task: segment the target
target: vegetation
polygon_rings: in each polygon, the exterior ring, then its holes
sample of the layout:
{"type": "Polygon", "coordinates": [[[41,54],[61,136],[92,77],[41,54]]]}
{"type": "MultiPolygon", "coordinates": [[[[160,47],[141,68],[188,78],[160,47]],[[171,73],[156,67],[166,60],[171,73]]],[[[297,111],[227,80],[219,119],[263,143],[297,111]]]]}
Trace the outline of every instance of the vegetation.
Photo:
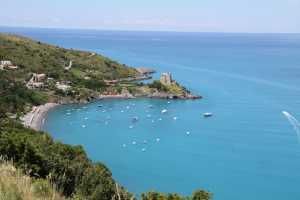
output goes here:
{"type": "Polygon", "coordinates": [[[25,111],[26,107],[30,107],[33,105],[39,105],[44,103],[47,101],[47,97],[41,93],[38,93],[34,91],[30,90],[27,89],[21,82],[17,82],[11,77],[2,71],[0,71],[0,118],[6,116],[7,113],[15,113],[20,114],[20,113],[25,111]]]}
{"type": "Polygon", "coordinates": [[[162,91],[167,92],[168,91],[168,87],[162,84],[160,81],[156,80],[154,81],[152,82],[154,83],[150,83],[149,86],[150,88],[154,88],[158,90],[158,91],[162,91]]]}
{"type": "Polygon", "coordinates": [[[11,35],[3,34],[0,33],[0,60],[9,60],[20,67],[21,69],[14,73],[19,78],[22,80],[31,73],[44,73],[57,80],[65,80],[74,81],[73,84],[77,85],[75,79],[83,79],[88,76],[93,80],[97,80],[125,78],[133,76],[137,74],[136,70],[127,66],[118,63],[100,55],[94,55],[89,52],[74,50],[70,50],[46,44],[23,37],[11,35]],[[73,64],[71,70],[64,70],[70,63],[71,60],[73,64]]]}
{"type": "Polygon", "coordinates": [[[24,170],[32,177],[45,179],[48,177],[51,182],[55,184],[66,197],[70,197],[76,194],[78,197],[89,200],[106,199],[113,199],[117,194],[122,196],[122,199],[128,199],[133,196],[130,194],[121,187],[119,187],[113,179],[111,173],[107,167],[101,163],[93,163],[88,159],[86,154],[81,146],[72,146],[53,141],[53,139],[47,134],[42,132],[38,132],[25,128],[21,125],[11,120],[6,119],[1,122],[0,137],[0,153],[5,159],[13,160],[16,167],[24,170]]]}
{"type": "Polygon", "coordinates": [[[180,196],[180,195],[175,193],[167,194],[155,192],[150,192],[142,194],[142,200],[208,200],[212,198],[212,194],[203,190],[198,190],[194,192],[191,197],[186,197],[180,196]]]}
{"type": "Polygon", "coordinates": [[[0,199],[3,200],[42,200],[40,199],[47,200],[67,200],[62,195],[57,192],[47,179],[33,179],[28,176],[24,175],[21,170],[16,169],[11,163],[1,160],[0,161],[0,199]]]}
{"type": "Polygon", "coordinates": [[[107,80],[117,80],[130,77],[135,77],[139,74],[135,69],[118,63],[100,55],[82,51],[66,49],[46,44],[23,37],[13,35],[1,34],[0,32],[0,60],[8,60],[19,67],[18,70],[5,70],[6,78],[7,78],[23,85],[30,80],[33,73],[46,74],[48,79],[44,81],[44,87],[38,89],[51,99],[59,99],[66,96],[65,93],[60,92],[52,93],[55,89],[55,83],[58,82],[66,83],[72,87],[72,90],[76,91],[73,96],[79,99],[86,99],[96,92],[101,92],[106,90],[107,86],[104,81],[107,80]],[[67,67],[72,63],[71,68],[67,67]]]}

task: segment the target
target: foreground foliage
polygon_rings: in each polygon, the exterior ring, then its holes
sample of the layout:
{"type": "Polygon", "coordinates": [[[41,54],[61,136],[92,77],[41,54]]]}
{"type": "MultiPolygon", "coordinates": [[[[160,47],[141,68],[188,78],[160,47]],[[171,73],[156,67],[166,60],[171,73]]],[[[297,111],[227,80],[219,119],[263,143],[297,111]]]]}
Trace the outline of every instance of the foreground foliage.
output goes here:
{"type": "Polygon", "coordinates": [[[44,179],[48,177],[60,190],[65,197],[70,197],[75,194],[79,197],[87,200],[108,199],[113,199],[117,196],[121,196],[121,199],[129,199],[133,196],[116,184],[112,177],[112,174],[106,166],[100,163],[93,163],[88,159],[86,154],[81,146],[72,146],[53,141],[51,137],[45,133],[41,132],[36,132],[32,130],[25,128],[21,125],[10,120],[4,120],[1,125],[0,134],[0,155],[9,160],[13,160],[16,166],[24,170],[31,176],[35,178],[40,178],[44,179]]]}
{"type": "Polygon", "coordinates": [[[25,175],[19,170],[18,170],[10,163],[0,160],[0,199],[3,200],[42,200],[40,199],[47,200],[65,200],[65,198],[57,192],[47,179],[37,179],[35,180],[25,175]]]}

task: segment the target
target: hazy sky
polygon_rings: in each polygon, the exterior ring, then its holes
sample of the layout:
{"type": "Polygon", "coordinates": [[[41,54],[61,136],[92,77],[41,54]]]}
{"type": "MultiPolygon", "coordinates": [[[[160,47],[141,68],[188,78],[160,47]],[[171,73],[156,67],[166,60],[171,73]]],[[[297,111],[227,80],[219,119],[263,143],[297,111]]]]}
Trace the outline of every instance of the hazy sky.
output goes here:
{"type": "Polygon", "coordinates": [[[0,25],[5,26],[57,27],[60,28],[80,28],[134,30],[157,30],[180,31],[230,32],[296,32],[300,33],[300,0],[104,0],[0,0],[0,25]]]}

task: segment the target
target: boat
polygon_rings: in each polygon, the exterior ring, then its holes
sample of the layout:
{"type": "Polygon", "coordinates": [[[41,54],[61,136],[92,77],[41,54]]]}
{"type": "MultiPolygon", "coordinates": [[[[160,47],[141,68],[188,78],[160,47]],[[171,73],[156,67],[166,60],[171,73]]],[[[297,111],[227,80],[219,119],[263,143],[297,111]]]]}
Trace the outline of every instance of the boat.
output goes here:
{"type": "Polygon", "coordinates": [[[207,117],[212,117],[213,115],[213,113],[207,112],[202,114],[204,115],[202,116],[207,117]]]}
{"type": "Polygon", "coordinates": [[[164,109],[160,112],[163,113],[165,113],[169,110],[165,109],[164,109]]]}

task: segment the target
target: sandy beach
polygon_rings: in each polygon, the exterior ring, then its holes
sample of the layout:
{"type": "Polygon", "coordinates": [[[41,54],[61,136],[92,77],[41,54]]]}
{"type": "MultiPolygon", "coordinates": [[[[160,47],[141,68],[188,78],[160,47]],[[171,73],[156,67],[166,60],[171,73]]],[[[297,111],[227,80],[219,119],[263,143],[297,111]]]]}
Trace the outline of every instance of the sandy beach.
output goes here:
{"type": "Polygon", "coordinates": [[[60,104],[52,103],[46,103],[46,104],[39,106],[34,106],[30,112],[28,113],[23,117],[20,119],[23,121],[23,125],[26,127],[33,128],[31,129],[37,130],[41,130],[41,128],[44,122],[45,117],[48,111],[53,108],[59,105],[60,104]]]}

